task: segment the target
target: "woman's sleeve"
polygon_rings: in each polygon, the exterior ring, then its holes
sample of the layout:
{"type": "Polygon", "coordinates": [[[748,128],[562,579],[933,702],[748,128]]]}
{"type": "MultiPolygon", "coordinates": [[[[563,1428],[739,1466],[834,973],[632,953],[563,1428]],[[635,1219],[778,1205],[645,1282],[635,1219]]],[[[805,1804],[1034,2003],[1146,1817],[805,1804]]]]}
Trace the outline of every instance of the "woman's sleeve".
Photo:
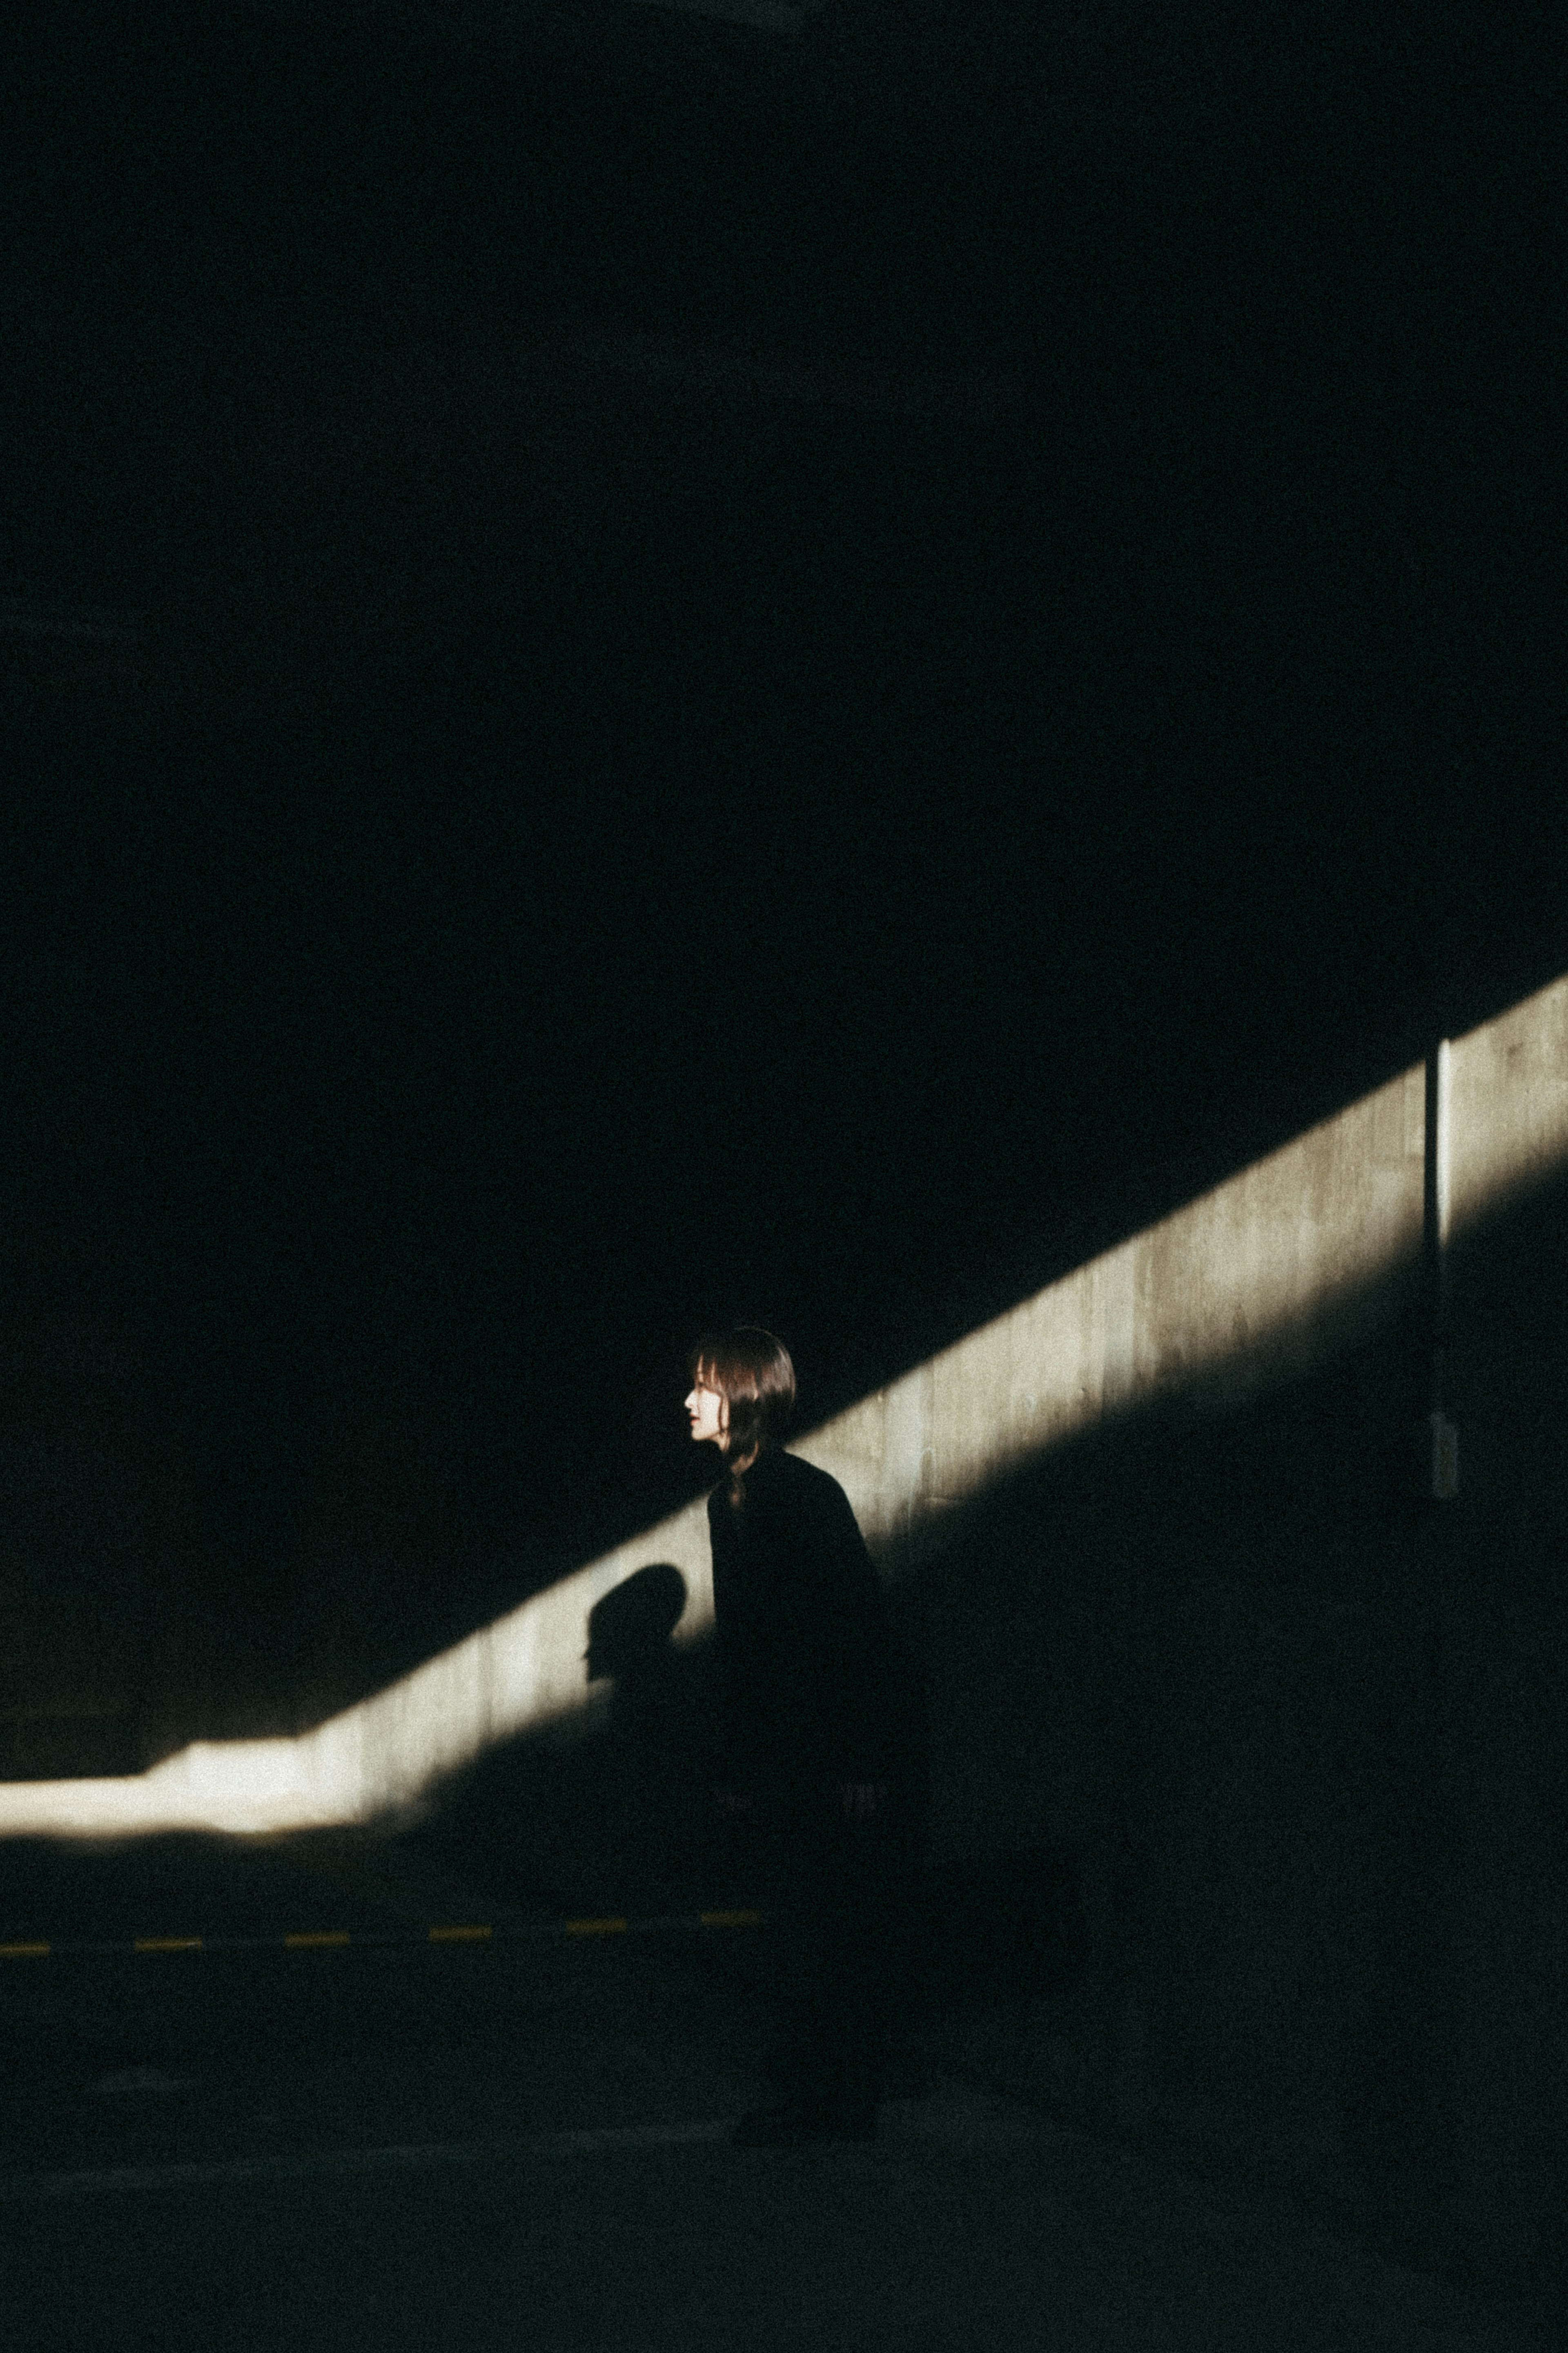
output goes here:
{"type": "Polygon", "coordinates": [[[836,1484],[826,1498],[813,1548],[815,1621],[812,1644],[825,1761],[843,1779],[859,1781],[885,1779],[894,1768],[890,1636],[881,1584],[847,1496],[836,1484]]]}

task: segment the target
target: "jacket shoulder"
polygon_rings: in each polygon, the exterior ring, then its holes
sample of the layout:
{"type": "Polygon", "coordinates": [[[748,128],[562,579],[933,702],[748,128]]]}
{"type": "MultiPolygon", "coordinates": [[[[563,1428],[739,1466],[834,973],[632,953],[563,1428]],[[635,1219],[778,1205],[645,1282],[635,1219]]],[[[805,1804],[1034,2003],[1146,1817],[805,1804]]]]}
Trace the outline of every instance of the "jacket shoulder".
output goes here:
{"type": "Polygon", "coordinates": [[[844,1493],[840,1483],[830,1474],[798,1455],[778,1449],[775,1460],[780,1476],[788,1480],[802,1492],[821,1494],[844,1493]]]}
{"type": "Polygon", "coordinates": [[[819,1513],[853,1517],[852,1506],[841,1483],[831,1474],[798,1456],[780,1452],[780,1484],[787,1487],[800,1504],[819,1513]]]}

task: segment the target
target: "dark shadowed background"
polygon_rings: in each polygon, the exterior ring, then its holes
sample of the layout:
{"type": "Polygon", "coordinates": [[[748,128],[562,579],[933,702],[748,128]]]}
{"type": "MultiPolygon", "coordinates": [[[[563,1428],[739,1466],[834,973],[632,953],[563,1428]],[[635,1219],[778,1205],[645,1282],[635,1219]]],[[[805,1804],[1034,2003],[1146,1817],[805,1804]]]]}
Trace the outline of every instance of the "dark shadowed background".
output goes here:
{"type": "MultiPolygon", "coordinates": [[[[706,1324],[759,1321],[789,1340],[808,1428],[1564,973],[1561,431],[1553,337],[1564,274],[1555,16],[1379,1],[827,0],[789,33],[622,0],[247,0],[10,12],[0,136],[0,1781],[131,1774],[203,1737],[292,1732],[329,1715],[689,1501],[714,1476],[685,1436],[686,1349],[706,1324]]],[[[1431,1310],[1415,1267],[1394,1313],[1288,1385],[1111,1418],[883,1560],[896,1627],[922,1671],[941,1853],[901,1879],[914,1927],[899,2020],[910,2078],[942,2061],[1088,2127],[1298,2194],[1426,2272],[1532,2278],[1567,2313],[1563,1954],[1563,1181],[1456,1249],[1447,1386],[1461,1486],[1430,1493],[1431,1310]]],[[[494,1747],[418,1826],[266,1840],[6,1841],[1,1875],[0,2189],[52,2168],[386,2144],[395,2157],[494,2120],[718,2117],[753,2062],[761,1989],[743,1936],[619,1942],[625,2038],[604,2043],[612,1981],[504,1942],[519,1915],[767,1905],[766,1883],[700,1785],[703,1654],[668,1650],[684,1573],[641,1556],[584,1631],[610,1692],[599,1744],[494,1747]],[[354,1951],[69,1952],[71,1937],[350,1936],[354,1951]],[[495,1925],[496,1941],[426,1947],[437,1921],[495,1925]]],[[[237,2204],[234,2263],[128,2219],[61,2263],[29,2220],[19,2275],[75,2353],[95,2296],[158,2347],[199,2281],[202,2353],[272,2310],[345,2343],[457,2312],[537,2310],[535,2254],[582,2329],[614,2303],[687,2331],[694,2237],[732,2343],[731,2242],[695,2203],[649,2270],[651,2162],[493,2256],[483,2205],[437,2250],[370,2187],[357,2269],[332,2203],[237,2204]]],[[[974,2275],[1038,2277],[975,2181],[974,2275]]],[[[824,2234],[776,2206],[783,2276],[809,2280],[824,2234]]]]}
{"type": "Polygon", "coordinates": [[[769,1324],[795,1349],[805,1426],[1562,969],[1559,640],[1550,603],[1556,453],[1542,332],[1561,238],[1548,214],[1552,90],[1528,49],[1447,19],[1300,15],[1270,43],[1213,16],[888,17],[831,6],[795,41],[628,5],[595,15],[165,10],[27,22],[5,134],[4,1161],[0,1254],[16,1453],[57,1598],[74,1576],[141,1675],[207,1676],[221,1720],[270,1723],[407,1663],[703,1484],[679,1414],[688,1340],[717,1317],[769,1324]]]}

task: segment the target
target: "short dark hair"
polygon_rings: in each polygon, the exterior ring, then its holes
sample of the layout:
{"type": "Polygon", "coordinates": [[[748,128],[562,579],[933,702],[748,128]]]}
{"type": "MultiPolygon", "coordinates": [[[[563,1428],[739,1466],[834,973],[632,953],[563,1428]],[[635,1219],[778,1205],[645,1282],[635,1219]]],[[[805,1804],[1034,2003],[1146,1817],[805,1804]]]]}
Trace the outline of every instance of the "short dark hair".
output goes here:
{"type": "Polygon", "coordinates": [[[688,1366],[694,1382],[700,1377],[725,1398],[728,1408],[730,1460],[745,1457],[754,1445],[759,1452],[778,1444],[793,1416],[796,1394],[795,1373],[788,1349],[774,1335],[759,1327],[742,1326],[725,1333],[704,1335],[690,1351],[688,1366]]]}

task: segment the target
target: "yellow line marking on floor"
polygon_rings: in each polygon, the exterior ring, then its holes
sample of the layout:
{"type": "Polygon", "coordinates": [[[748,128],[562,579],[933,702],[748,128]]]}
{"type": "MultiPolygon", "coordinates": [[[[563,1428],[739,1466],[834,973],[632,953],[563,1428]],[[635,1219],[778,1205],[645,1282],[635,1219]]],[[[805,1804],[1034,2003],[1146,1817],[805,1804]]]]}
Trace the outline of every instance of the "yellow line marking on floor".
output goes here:
{"type": "Polygon", "coordinates": [[[295,1948],[333,1947],[347,1947],[351,1942],[350,1933],[345,1931],[295,1932],[285,1936],[283,1941],[286,1947],[295,1948]]]}
{"type": "Polygon", "coordinates": [[[132,1940],[136,1952],[167,1952],[202,1949],[203,1938],[196,1937],[142,1937],[132,1940]]]}
{"type": "Polygon", "coordinates": [[[47,1942],[16,1942],[0,1945],[0,1958],[48,1957],[51,1948],[47,1942]]]}
{"type": "Polygon", "coordinates": [[[428,1932],[429,1940],[446,1942],[484,1940],[492,1937],[492,1928],[489,1925],[432,1926],[428,1932]]]}
{"type": "Polygon", "coordinates": [[[628,1920],[624,1917],[569,1919],[563,1924],[566,1934],[578,1936],[602,1934],[623,1933],[628,1929],[628,1920]]]}

